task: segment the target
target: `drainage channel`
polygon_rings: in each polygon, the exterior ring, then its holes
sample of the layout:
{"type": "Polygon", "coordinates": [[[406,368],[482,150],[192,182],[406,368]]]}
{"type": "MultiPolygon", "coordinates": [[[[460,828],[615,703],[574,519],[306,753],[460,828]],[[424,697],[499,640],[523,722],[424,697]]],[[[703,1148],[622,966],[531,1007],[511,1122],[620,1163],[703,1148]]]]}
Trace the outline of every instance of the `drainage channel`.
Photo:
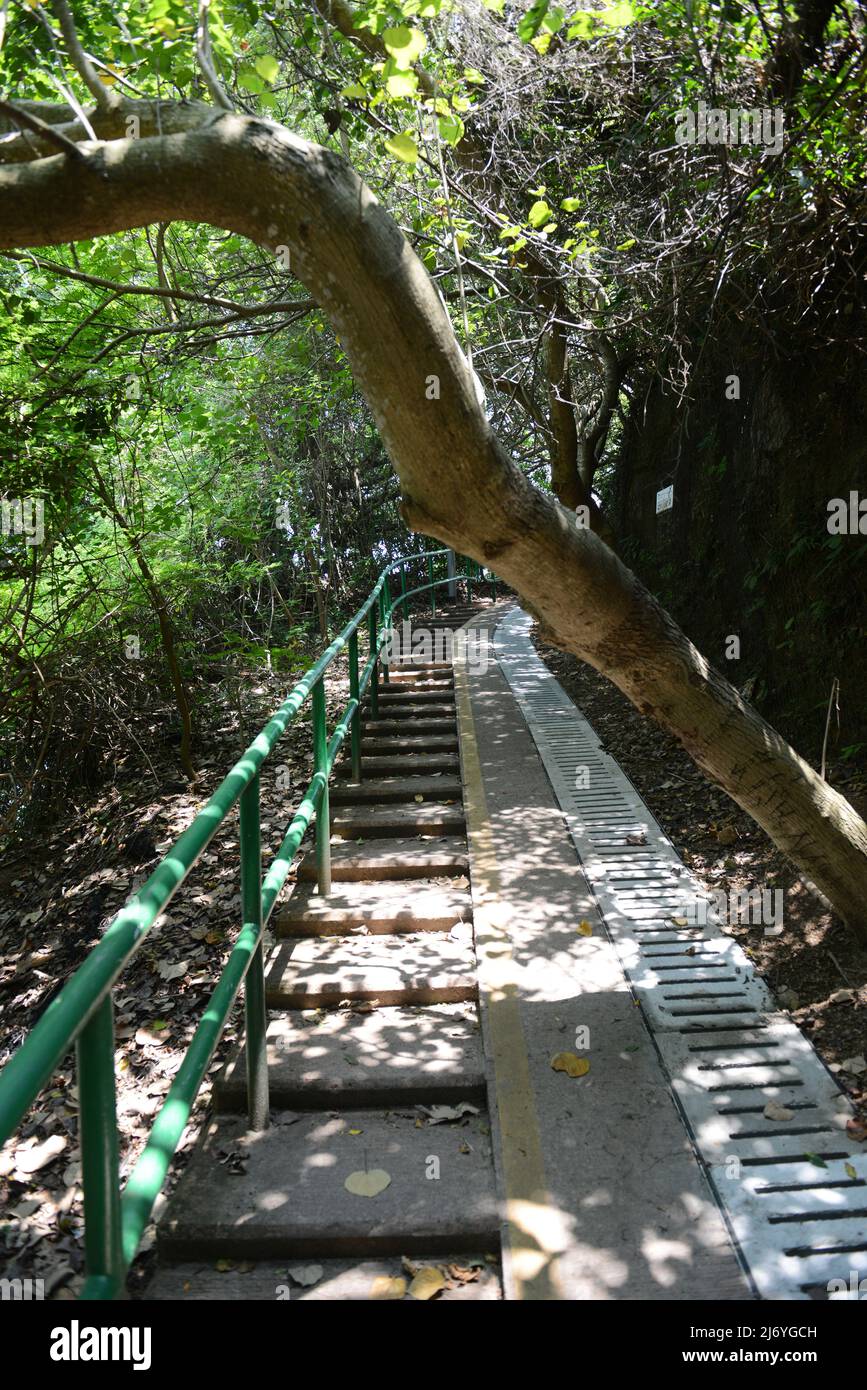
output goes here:
{"type": "Polygon", "coordinates": [[[853,1298],[867,1273],[867,1156],[845,1132],[852,1106],[803,1034],[779,1008],[738,943],[727,935],[704,889],[686,867],[627,777],[536,653],[529,636],[532,618],[515,608],[495,630],[494,651],[530,729],[611,938],[666,1069],[685,1122],[758,1295],[766,1299],[853,1298]],[[778,1106],[789,1119],[770,1118],[778,1106]]]}

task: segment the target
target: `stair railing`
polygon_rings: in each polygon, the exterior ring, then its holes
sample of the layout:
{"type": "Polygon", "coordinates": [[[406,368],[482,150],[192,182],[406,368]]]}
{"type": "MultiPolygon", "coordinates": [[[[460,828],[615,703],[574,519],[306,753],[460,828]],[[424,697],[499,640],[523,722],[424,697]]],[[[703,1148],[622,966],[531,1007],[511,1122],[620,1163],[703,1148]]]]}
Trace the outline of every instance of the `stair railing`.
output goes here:
{"type": "MultiPolygon", "coordinates": [[[[89,953],[0,1072],[0,1145],[5,1145],[66,1054],[75,1046],[84,1211],[85,1278],[82,1299],[110,1299],[122,1295],[127,1270],[135,1255],[240,988],[245,985],[248,1127],[257,1132],[267,1127],[269,1103],[266,1034],[267,1021],[262,936],[302,840],[314,817],[318,891],[326,896],[331,888],[329,781],[337,754],[349,733],[352,777],[362,777],[360,706],[369,686],[371,715],[378,716],[378,672],[389,682],[388,663],[380,658],[397,605],[408,617],[410,597],[430,589],[432,615],[436,612],[435,590],[450,580],[434,578],[434,560],[449,553],[443,549],[403,556],[385,568],[362,606],[313,666],[306,672],[144,884],[116,914],[99,943],[89,953]],[[238,803],[242,926],[140,1156],[121,1191],[117,1129],[113,986],[154,925],[238,803]],[[262,871],[259,776],[261,767],[309,697],[312,705],[314,773],[263,880],[262,871]],[[323,675],[343,648],[348,650],[350,698],[329,740],[323,675]],[[427,560],[428,583],[407,589],[407,567],[427,560]],[[362,671],[359,667],[358,632],[366,620],[370,653],[362,671]],[[388,576],[400,571],[400,595],[392,600],[388,576]]],[[[465,571],[469,595],[472,561],[465,571]]]]}

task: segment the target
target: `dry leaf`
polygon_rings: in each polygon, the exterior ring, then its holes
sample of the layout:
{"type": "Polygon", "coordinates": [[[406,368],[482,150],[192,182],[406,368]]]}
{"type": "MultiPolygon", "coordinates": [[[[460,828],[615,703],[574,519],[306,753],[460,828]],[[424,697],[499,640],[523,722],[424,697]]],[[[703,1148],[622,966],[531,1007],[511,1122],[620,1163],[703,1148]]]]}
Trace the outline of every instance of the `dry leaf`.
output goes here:
{"type": "Polygon", "coordinates": [[[591,923],[585,919],[582,919],[578,925],[577,930],[583,937],[592,937],[593,931],[591,923]]]}
{"type": "Polygon", "coordinates": [[[370,1300],[392,1300],[401,1299],[405,1296],[407,1289],[407,1281],[401,1277],[378,1276],[372,1283],[369,1294],[370,1300]]]}
{"type": "Polygon", "coordinates": [[[791,1120],[794,1116],[795,1112],[781,1104],[772,1100],[764,1108],[764,1116],[768,1119],[774,1121],[786,1121],[791,1120]]]}
{"type": "Polygon", "coordinates": [[[847,1162],[844,1167],[848,1177],[853,1180],[857,1179],[857,1171],[853,1163],[847,1162]]]}
{"type": "Polygon", "coordinates": [[[40,1145],[16,1153],[16,1167],[20,1173],[32,1174],[44,1168],[66,1149],[69,1140],[64,1136],[54,1135],[48,1138],[40,1145]]]}
{"type": "Polygon", "coordinates": [[[462,1119],[466,1115],[479,1115],[479,1108],[466,1102],[462,1102],[455,1106],[437,1105],[429,1107],[419,1107],[424,1111],[429,1125],[435,1125],[462,1119]]]}
{"type": "Polygon", "coordinates": [[[478,1280],[480,1273],[480,1266],[468,1267],[464,1267],[456,1264],[446,1265],[446,1272],[450,1280],[458,1284],[465,1284],[475,1282],[478,1280]]]}
{"type": "Polygon", "coordinates": [[[867,1061],[862,1054],[847,1059],[843,1059],[841,1066],[843,1070],[852,1075],[856,1076],[862,1074],[867,1068],[867,1061]]]}
{"type": "Polygon", "coordinates": [[[551,1062],[551,1068],[556,1071],[564,1072],[569,1076],[575,1078],[586,1075],[590,1069],[590,1063],[588,1059],[578,1057],[576,1053],[562,1052],[554,1057],[551,1062]]]}
{"type": "Polygon", "coordinates": [[[426,1301],[431,1299],[445,1287],[445,1279],[441,1270],[434,1267],[425,1267],[416,1274],[409,1287],[409,1295],[418,1301],[426,1301]]]}
{"type": "Polygon", "coordinates": [[[371,1198],[376,1196],[391,1184],[391,1176],[383,1169],[373,1169],[368,1171],[357,1171],[350,1174],[344,1182],[344,1188],[355,1195],[371,1198]]]}
{"type": "Polygon", "coordinates": [[[867,1140],[867,1122],[864,1118],[857,1116],[852,1116],[847,1122],[846,1129],[847,1135],[852,1139],[859,1143],[867,1140]]]}
{"type": "Polygon", "coordinates": [[[322,1278],[325,1269],[320,1265],[301,1265],[289,1268],[287,1272],[290,1279],[295,1283],[303,1287],[308,1287],[314,1285],[322,1278]]]}

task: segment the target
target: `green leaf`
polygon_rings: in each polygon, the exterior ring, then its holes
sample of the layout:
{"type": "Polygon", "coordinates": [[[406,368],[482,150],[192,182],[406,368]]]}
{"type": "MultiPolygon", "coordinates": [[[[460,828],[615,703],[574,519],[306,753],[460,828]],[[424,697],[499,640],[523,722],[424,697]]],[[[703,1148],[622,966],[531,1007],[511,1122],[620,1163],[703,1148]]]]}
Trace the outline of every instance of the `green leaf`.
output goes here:
{"type": "Polygon", "coordinates": [[[576,197],[569,197],[562,199],[560,205],[561,209],[567,212],[574,212],[578,210],[580,206],[580,200],[576,197]]]}
{"type": "Polygon", "coordinates": [[[342,89],[340,95],[344,98],[350,100],[365,100],[369,96],[366,90],[360,83],[353,83],[342,89]]]}
{"type": "Polygon", "coordinates": [[[540,0],[540,3],[534,4],[518,22],[517,31],[519,38],[524,42],[530,43],[536,36],[548,12],[550,0],[540,0]]]}
{"type": "Polygon", "coordinates": [[[386,78],[386,90],[392,99],[410,98],[416,95],[418,87],[418,78],[414,72],[397,72],[390,75],[386,78]]]}
{"type": "Polygon", "coordinates": [[[629,251],[636,243],[636,238],[629,238],[615,248],[619,251],[629,251]]]}
{"type": "Polygon", "coordinates": [[[456,146],[464,134],[464,123],[456,114],[438,118],[438,129],[441,139],[450,146],[456,146]]]}
{"type": "Polygon", "coordinates": [[[419,58],[427,46],[427,40],[422,31],[408,26],[400,26],[384,30],[382,37],[386,49],[400,68],[410,68],[419,58]]]}
{"type": "Polygon", "coordinates": [[[243,68],[238,72],[237,82],[238,86],[244,90],[254,93],[260,93],[264,91],[264,84],[261,77],[251,68],[243,68]]]}
{"type": "Polygon", "coordinates": [[[405,132],[388,138],[385,142],[385,148],[392,157],[408,164],[416,164],[418,159],[418,150],[415,138],[412,134],[405,132]]]}
{"type": "Polygon", "coordinates": [[[530,224],[533,228],[539,228],[549,221],[552,215],[552,210],[546,201],[543,199],[534,203],[530,209],[528,217],[530,224]]]}
{"type": "Polygon", "coordinates": [[[279,64],[275,57],[271,55],[265,55],[260,57],[256,58],[254,65],[257,73],[268,83],[273,83],[276,79],[279,73],[279,64]]]}

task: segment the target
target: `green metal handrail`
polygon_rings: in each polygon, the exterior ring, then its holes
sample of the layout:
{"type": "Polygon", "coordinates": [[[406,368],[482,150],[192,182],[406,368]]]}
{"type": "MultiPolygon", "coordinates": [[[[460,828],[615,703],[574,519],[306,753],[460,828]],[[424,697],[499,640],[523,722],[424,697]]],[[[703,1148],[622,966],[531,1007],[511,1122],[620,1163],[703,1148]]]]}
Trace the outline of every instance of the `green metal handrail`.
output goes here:
{"type": "MultiPolygon", "coordinates": [[[[84,1205],[86,1280],[82,1294],[86,1300],[118,1297],[240,987],[244,983],[249,1129],[266,1128],[269,1104],[266,1041],[266,1013],[262,935],[301,842],[314,817],[318,888],[324,896],[331,889],[329,779],[337,754],[349,733],[353,778],[361,778],[360,708],[368,684],[373,718],[378,714],[378,675],[389,681],[388,664],[379,659],[393,612],[400,605],[408,618],[410,597],[430,589],[432,615],[436,613],[435,588],[458,581],[458,576],[434,580],[434,559],[449,552],[436,549],[402,557],[386,567],[365,602],[315,664],[304,675],[142,887],[116,915],[105,934],[50,1005],[0,1074],[0,1146],[6,1142],[72,1045],[76,1044],[84,1205]],[[142,1151],[121,1195],[115,1099],[113,986],[155,921],[177,892],[236,803],[239,807],[242,927],[142,1151]],[[262,880],[259,792],[259,769],[309,696],[312,702],[314,774],[275,857],[262,880]],[[329,741],[327,735],[324,672],[342,649],[349,648],[350,699],[329,741]],[[406,565],[428,560],[428,583],[407,591],[406,565]],[[359,673],[358,628],[368,619],[369,659],[359,673]],[[392,601],[388,575],[400,568],[400,596],[392,601]]],[[[468,560],[465,578],[469,597],[475,564],[468,560]]]]}

